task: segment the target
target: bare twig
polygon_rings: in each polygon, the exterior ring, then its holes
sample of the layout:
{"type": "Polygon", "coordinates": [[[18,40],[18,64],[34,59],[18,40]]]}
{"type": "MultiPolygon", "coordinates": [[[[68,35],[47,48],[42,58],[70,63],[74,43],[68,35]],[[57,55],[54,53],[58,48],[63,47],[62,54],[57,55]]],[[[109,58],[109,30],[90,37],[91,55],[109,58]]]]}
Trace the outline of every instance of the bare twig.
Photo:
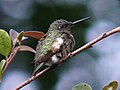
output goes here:
{"type": "Polygon", "coordinates": [[[120,32],[120,27],[118,27],[110,31],[104,33],[90,42],[86,44],[78,49],[74,51],[63,60],[65,60],[79,53],[80,52],[81,52],[93,46],[93,45],[101,40],[102,40],[107,37],[113,34],[120,32]]]}
{"type": "Polygon", "coordinates": [[[30,77],[29,79],[25,81],[14,90],[18,90],[26,85],[30,83],[37,78],[46,72],[51,68],[49,67],[45,69],[39,73],[34,76],[30,77]]]}
{"type": "MultiPolygon", "coordinates": [[[[74,51],[65,58],[64,61],[72,57],[80,52],[81,52],[91,47],[93,47],[91,46],[103,39],[113,34],[120,32],[120,27],[118,27],[108,32],[104,33],[95,39],[88,43],[78,49],[74,51]]],[[[40,72],[35,76],[33,76],[24,82],[15,89],[16,90],[18,90],[30,83],[37,78],[42,75],[50,69],[52,67],[49,67],[44,70],[40,72]]],[[[63,63],[64,62],[60,62],[59,64],[63,63]]]]}

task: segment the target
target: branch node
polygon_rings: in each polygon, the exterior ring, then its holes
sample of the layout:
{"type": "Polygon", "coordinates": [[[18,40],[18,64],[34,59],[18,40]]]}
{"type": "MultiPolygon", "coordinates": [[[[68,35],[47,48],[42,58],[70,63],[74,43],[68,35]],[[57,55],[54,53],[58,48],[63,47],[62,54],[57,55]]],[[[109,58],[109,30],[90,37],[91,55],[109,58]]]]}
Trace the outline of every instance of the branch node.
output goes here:
{"type": "Polygon", "coordinates": [[[69,55],[69,57],[70,59],[73,55],[71,52],[69,55]]]}
{"type": "Polygon", "coordinates": [[[102,37],[106,37],[107,32],[106,34],[106,32],[102,34],[102,37]]]}
{"type": "Polygon", "coordinates": [[[94,46],[92,45],[91,44],[89,48],[92,48],[94,46]]]}

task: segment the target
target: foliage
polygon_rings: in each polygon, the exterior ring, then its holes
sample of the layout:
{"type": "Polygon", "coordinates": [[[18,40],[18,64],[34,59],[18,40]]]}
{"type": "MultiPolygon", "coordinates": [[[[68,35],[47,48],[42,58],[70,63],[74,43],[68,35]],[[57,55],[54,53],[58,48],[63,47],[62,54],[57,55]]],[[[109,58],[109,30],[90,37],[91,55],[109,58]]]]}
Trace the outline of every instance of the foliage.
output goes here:
{"type": "Polygon", "coordinates": [[[9,64],[12,60],[13,59],[17,52],[22,51],[27,51],[35,53],[37,52],[32,48],[28,46],[24,45],[21,45],[22,41],[29,38],[23,36],[28,36],[38,39],[42,38],[44,35],[44,34],[45,33],[36,31],[32,32],[31,31],[25,32],[23,31],[19,33],[13,29],[10,30],[9,35],[8,34],[5,30],[1,29],[0,30],[0,54],[4,55],[6,57],[6,61],[5,59],[1,60],[0,65],[0,81],[1,79],[1,78],[4,72],[8,66],[9,64]],[[11,45],[11,41],[12,39],[12,43],[11,45]],[[16,44],[18,43],[19,45],[16,44]],[[11,49],[12,47],[12,51],[11,49]]]}
{"type": "Polygon", "coordinates": [[[117,90],[118,86],[118,82],[117,81],[113,81],[111,82],[102,89],[103,90],[117,90]]]}
{"type": "Polygon", "coordinates": [[[11,50],[11,40],[8,34],[5,30],[1,29],[0,30],[0,54],[4,55],[4,56],[8,57],[9,54],[11,50]]]}
{"type": "Polygon", "coordinates": [[[2,71],[6,63],[6,60],[4,58],[2,61],[1,59],[0,66],[0,80],[1,82],[2,75],[2,71]]]}
{"type": "Polygon", "coordinates": [[[91,86],[89,84],[85,83],[80,83],[78,84],[74,86],[73,86],[72,90],[92,90],[91,86]]]}
{"type": "MultiPolygon", "coordinates": [[[[92,88],[89,84],[85,83],[80,83],[72,87],[72,90],[92,90],[92,88]]],[[[118,82],[117,81],[113,81],[108,84],[109,85],[104,86],[102,90],[117,90],[118,86],[118,82]]]]}

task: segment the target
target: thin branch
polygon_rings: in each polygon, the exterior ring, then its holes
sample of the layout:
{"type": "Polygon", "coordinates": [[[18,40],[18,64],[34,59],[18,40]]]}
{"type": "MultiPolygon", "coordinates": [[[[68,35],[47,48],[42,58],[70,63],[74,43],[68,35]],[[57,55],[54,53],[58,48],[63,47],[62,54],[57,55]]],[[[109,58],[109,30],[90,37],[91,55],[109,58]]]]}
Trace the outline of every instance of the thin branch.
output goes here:
{"type": "Polygon", "coordinates": [[[50,69],[50,67],[49,67],[45,69],[39,73],[34,76],[31,77],[25,81],[14,90],[18,90],[30,83],[37,78],[42,75],[50,69]]]}
{"type": "MultiPolygon", "coordinates": [[[[63,63],[63,62],[77,54],[93,46],[93,45],[101,40],[102,40],[107,37],[113,34],[120,32],[120,27],[118,27],[108,32],[104,33],[95,39],[88,43],[78,49],[74,51],[65,58],[64,61],[60,62],[59,64],[63,63]]],[[[18,90],[30,83],[34,80],[41,76],[42,75],[50,69],[52,67],[49,67],[44,70],[40,72],[35,76],[33,76],[27,80],[25,81],[14,90],[18,90]]]]}
{"type": "Polygon", "coordinates": [[[15,56],[19,50],[19,49],[18,47],[15,51],[14,49],[17,42],[17,39],[15,39],[14,43],[13,41],[13,46],[11,52],[11,53],[7,59],[5,60],[7,61],[3,71],[2,72],[3,75],[5,71],[9,65],[12,60],[15,56]]]}
{"type": "Polygon", "coordinates": [[[114,34],[120,32],[120,27],[118,27],[110,31],[104,33],[90,42],[86,44],[78,49],[74,51],[63,60],[65,60],[79,53],[80,52],[81,52],[91,47],[98,42],[109,36],[114,34]]]}

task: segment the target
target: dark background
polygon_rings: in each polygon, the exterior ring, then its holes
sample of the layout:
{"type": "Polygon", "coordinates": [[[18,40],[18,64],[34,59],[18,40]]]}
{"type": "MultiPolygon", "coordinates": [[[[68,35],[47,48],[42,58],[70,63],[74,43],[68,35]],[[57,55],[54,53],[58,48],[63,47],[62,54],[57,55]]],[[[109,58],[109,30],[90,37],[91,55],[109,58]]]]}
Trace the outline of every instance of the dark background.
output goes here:
{"type": "MultiPolygon", "coordinates": [[[[41,31],[45,33],[46,33],[49,26],[54,20],[61,19],[65,19],[69,21],[74,21],[91,15],[91,19],[83,22],[79,24],[72,28],[72,32],[75,38],[76,42],[74,49],[75,50],[83,45],[89,41],[93,40],[95,38],[103,33],[103,32],[108,31],[120,25],[120,1],[118,0],[0,0],[0,28],[6,30],[8,33],[10,29],[14,29],[19,32],[24,31],[41,31]]],[[[120,48],[119,44],[120,38],[119,34],[117,34],[110,38],[103,40],[103,42],[98,43],[91,49],[90,49],[78,54],[70,59],[65,63],[59,67],[54,70],[48,72],[31,83],[21,90],[71,90],[72,86],[76,84],[81,82],[85,82],[89,84],[93,87],[94,90],[101,90],[102,87],[106,84],[113,80],[120,80],[120,71],[118,71],[120,60],[120,54],[119,52],[120,48]]],[[[33,66],[32,62],[34,58],[34,54],[29,52],[19,52],[12,61],[5,73],[0,87],[1,89],[0,90],[14,90],[14,88],[20,84],[29,77],[31,76],[33,70],[33,66]]],[[[27,45],[35,49],[38,40],[31,38],[29,38],[29,39],[23,42],[23,44],[27,45]]],[[[4,58],[1,54],[1,59],[4,58]]]]}

